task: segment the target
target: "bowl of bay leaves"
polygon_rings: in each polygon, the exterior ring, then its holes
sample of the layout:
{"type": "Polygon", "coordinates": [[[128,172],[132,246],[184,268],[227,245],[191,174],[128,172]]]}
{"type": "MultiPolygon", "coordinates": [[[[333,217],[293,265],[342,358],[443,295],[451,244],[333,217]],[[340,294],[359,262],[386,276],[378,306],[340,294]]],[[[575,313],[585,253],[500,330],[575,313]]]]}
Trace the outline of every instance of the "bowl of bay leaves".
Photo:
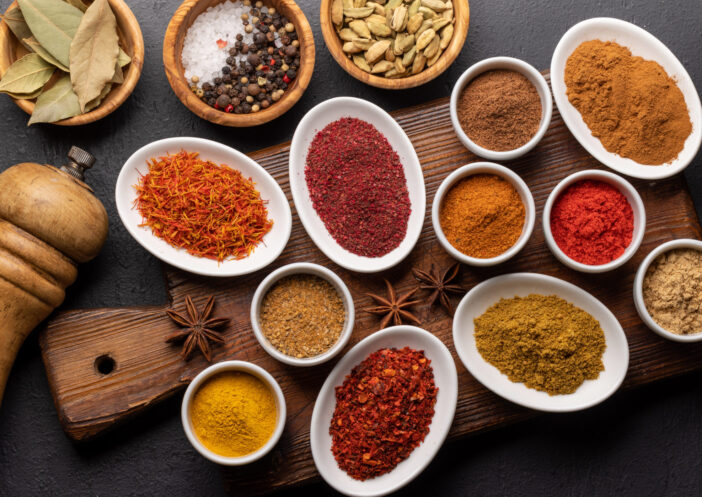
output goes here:
{"type": "Polygon", "coordinates": [[[141,74],[144,55],[144,44],[141,30],[135,16],[123,0],[17,0],[11,4],[3,16],[0,25],[0,92],[10,95],[21,109],[31,115],[28,125],[44,122],[67,126],[87,124],[103,118],[118,108],[132,92],[141,74]]]}

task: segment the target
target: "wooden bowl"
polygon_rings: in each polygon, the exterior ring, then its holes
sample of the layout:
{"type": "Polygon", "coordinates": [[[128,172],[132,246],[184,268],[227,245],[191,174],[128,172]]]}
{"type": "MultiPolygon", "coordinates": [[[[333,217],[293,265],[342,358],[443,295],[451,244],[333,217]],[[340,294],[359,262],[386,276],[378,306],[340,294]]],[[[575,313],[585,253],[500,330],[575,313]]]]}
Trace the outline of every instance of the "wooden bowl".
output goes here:
{"type": "Polygon", "coordinates": [[[321,28],[325,43],[332,56],[343,69],[358,80],[375,87],[394,90],[411,88],[419,86],[432,80],[445,71],[454,61],[462,49],[468,32],[470,13],[468,0],[453,0],[455,23],[453,36],[450,43],[438,60],[433,66],[424,70],[418,74],[403,78],[391,79],[367,73],[355,65],[352,60],[348,58],[342,49],[342,43],[331,20],[331,8],[332,0],[321,0],[320,15],[321,28]]]}
{"type": "Polygon", "coordinates": [[[226,0],[185,0],[176,11],[169,24],[165,36],[163,50],[163,59],[166,75],[173,90],[184,105],[198,116],[216,124],[234,127],[247,127],[260,125],[278,117],[291,108],[301,97],[310,82],[314,68],[315,50],[312,30],[303,12],[293,0],[267,0],[263,3],[273,7],[294,24],[299,41],[300,65],[297,76],[279,100],[267,108],[255,113],[243,114],[227,113],[209,106],[193,93],[184,75],[181,54],[187,31],[197,17],[208,8],[226,0]]]}
{"type": "MultiPolygon", "coordinates": [[[[141,75],[144,58],[144,43],[141,30],[136,18],[126,3],[122,0],[108,0],[116,18],[120,46],[131,58],[130,64],[126,66],[123,83],[115,86],[99,106],[90,112],[52,123],[63,126],[76,126],[94,122],[108,115],[118,108],[133,91],[141,75]]],[[[0,24],[0,78],[12,63],[28,53],[24,46],[17,39],[4,22],[0,24]]],[[[15,100],[16,105],[29,114],[33,112],[36,100],[15,100]]],[[[18,4],[13,2],[8,9],[18,4]]]]}

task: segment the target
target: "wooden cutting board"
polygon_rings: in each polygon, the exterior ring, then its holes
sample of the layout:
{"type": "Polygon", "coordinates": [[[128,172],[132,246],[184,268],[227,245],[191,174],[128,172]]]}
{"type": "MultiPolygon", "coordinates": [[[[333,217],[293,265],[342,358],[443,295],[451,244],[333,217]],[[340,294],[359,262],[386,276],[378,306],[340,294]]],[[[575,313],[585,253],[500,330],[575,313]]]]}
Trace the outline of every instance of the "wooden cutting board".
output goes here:
{"type": "MultiPolygon", "coordinates": [[[[272,269],[297,261],[312,261],[331,268],[347,283],[356,305],[356,325],[349,347],[378,329],[378,318],[362,311],[372,303],[366,292],[384,293],[383,276],[389,279],[400,292],[417,285],[410,272],[413,265],[427,270],[433,265],[443,269],[453,262],[434,237],[430,221],[431,201],[441,181],[457,167],[478,160],[458,142],[450,122],[447,98],[392,113],[413,143],[423,167],[427,191],[427,213],[421,237],[411,255],[398,266],[382,274],[368,275],[351,273],[330,262],[307,237],[292,204],[287,173],[289,142],[250,154],[274,176],[288,196],[293,210],[293,229],[289,244],[279,259],[268,268],[247,276],[223,279],[199,277],[164,265],[169,302],[161,307],[82,310],[62,312],[50,322],[40,339],[44,362],[61,423],[70,437],[80,441],[94,436],[182,390],[207,363],[200,355],[185,363],[178,354],[180,348],[163,341],[176,328],[163,311],[170,306],[183,312],[185,295],[191,295],[199,307],[209,295],[217,296],[215,314],[232,318],[226,333],[226,345],[215,349],[213,360],[238,359],[254,362],[269,371],[279,382],[286,396],[288,418],[284,434],[272,453],[255,465],[225,471],[225,480],[239,493],[265,493],[276,488],[318,478],[310,452],[309,423],[317,393],[334,363],[308,368],[289,367],[269,357],[258,344],[249,326],[250,301],[258,284],[272,269]]],[[[643,244],[634,258],[615,272],[599,275],[577,273],[561,265],[546,248],[540,221],[544,202],[555,184],[573,171],[603,167],[575,141],[556,111],[549,130],[540,145],[529,155],[509,164],[530,186],[538,209],[537,225],[527,246],[512,261],[495,268],[462,267],[461,280],[466,290],[490,276],[517,271],[539,272],[565,279],[591,292],[613,311],[624,327],[630,346],[630,364],[625,389],[701,369],[702,344],[682,344],[664,340],[645,327],[636,314],[632,298],[632,284],[639,262],[656,246],[673,238],[700,238],[702,233],[689,192],[681,175],[659,182],[633,181],[647,207],[648,223],[643,244]]],[[[449,438],[454,439],[526,418],[535,413],[510,403],[483,388],[466,370],[456,356],[451,337],[451,319],[441,308],[418,305],[415,310],[424,327],[444,341],[453,354],[459,373],[458,406],[449,438]]]]}

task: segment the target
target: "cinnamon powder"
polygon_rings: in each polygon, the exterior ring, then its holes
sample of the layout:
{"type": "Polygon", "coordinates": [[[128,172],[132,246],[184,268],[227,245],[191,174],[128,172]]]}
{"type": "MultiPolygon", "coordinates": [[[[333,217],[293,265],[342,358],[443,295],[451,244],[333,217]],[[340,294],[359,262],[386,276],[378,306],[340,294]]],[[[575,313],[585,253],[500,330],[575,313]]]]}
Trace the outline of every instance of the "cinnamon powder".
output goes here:
{"type": "Polygon", "coordinates": [[[457,107],[457,115],[462,129],[471,140],[483,148],[495,151],[507,151],[516,149],[526,144],[538,131],[542,116],[542,110],[540,97],[534,85],[523,75],[518,72],[509,70],[491,70],[476,77],[466,85],[459,97],[457,107]]]}

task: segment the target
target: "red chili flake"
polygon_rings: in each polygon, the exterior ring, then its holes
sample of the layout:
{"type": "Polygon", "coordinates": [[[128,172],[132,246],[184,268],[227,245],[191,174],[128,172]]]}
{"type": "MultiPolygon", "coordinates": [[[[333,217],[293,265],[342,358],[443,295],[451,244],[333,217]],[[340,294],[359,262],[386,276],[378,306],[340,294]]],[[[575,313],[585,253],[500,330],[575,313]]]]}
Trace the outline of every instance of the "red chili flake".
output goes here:
{"type": "Polygon", "coordinates": [[[269,64],[270,66],[274,66],[275,64],[275,59],[271,58],[269,62],[269,64]]]}
{"type": "Polygon", "coordinates": [[[291,80],[286,73],[283,77],[283,81],[287,84],[288,84],[292,81],[291,80]]]}
{"type": "Polygon", "coordinates": [[[232,104],[228,104],[225,109],[225,112],[230,113],[232,113],[234,109],[234,106],[232,104]]]}
{"type": "Polygon", "coordinates": [[[228,44],[227,41],[220,39],[219,38],[216,42],[218,46],[219,49],[224,49],[227,45],[228,44]]]}
{"type": "Polygon", "coordinates": [[[555,242],[568,257],[580,263],[591,265],[600,265],[608,263],[622,255],[631,242],[633,234],[633,211],[626,197],[615,187],[605,182],[593,180],[582,180],[571,185],[556,199],[551,212],[551,229],[555,242]]]}
{"type": "Polygon", "coordinates": [[[423,352],[406,347],[402,349],[382,349],[373,353],[351,371],[341,386],[336,387],[336,405],[329,431],[332,438],[332,451],[339,466],[353,478],[359,480],[366,480],[389,472],[410,455],[428,434],[434,411],[438,389],[435,385],[433,371],[423,352]]]}
{"type": "Polygon", "coordinates": [[[397,154],[384,136],[371,124],[361,120],[347,117],[331,123],[316,135],[311,144],[306,159],[305,178],[314,208],[332,237],[349,252],[366,257],[380,257],[394,250],[405,238],[411,207],[403,166],[397,154]]]}
{"type": "Polygon", "coordinates": [[[269,66],[265,65],[264,64],[261,68],[261,70],[265,72],[269,71],[269,66]]]}

